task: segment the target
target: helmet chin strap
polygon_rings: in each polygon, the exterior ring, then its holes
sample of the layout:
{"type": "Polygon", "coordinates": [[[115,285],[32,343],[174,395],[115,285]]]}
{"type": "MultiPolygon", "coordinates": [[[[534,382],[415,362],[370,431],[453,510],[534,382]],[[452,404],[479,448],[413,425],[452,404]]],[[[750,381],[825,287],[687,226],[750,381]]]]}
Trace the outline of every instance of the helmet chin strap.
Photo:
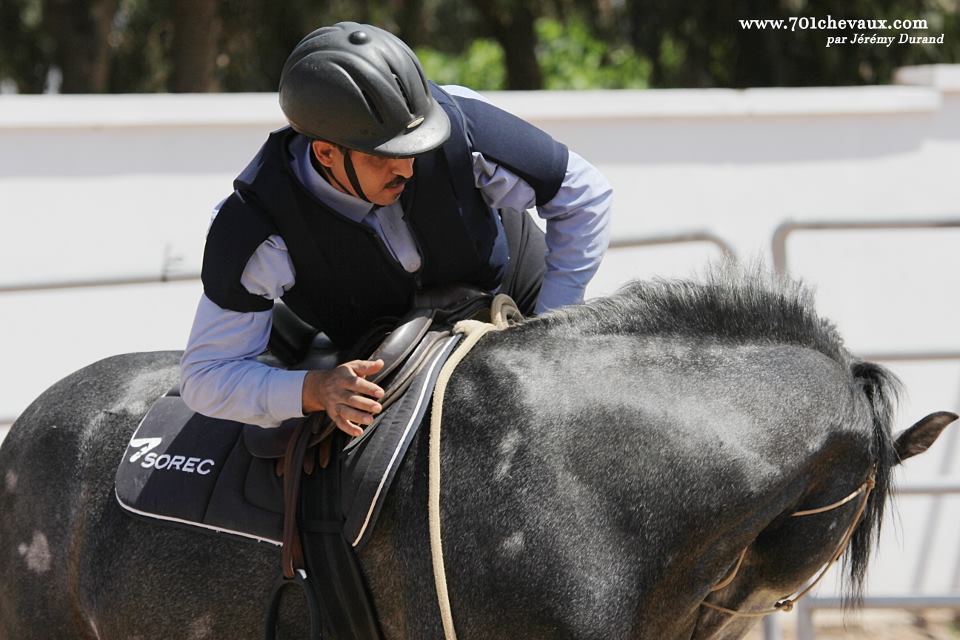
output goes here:
{"type": "Polygon", "coordinates": [[[344,167],[348,178],[358,197],[368,202],[372,203],[366,196],[360,184],[352,159],[352,154],[350,149],[344,149],[344,167]]]}
{"type": "MultiPolygon", "coordinates": [[[[344,147],[339,147],[344,157],[344,167],[351,185],[357,197],[367,202],[373,203],[366,196],[360,184],[352,159],[351,150],[344,147]]],[[[310,160],[315,169],[329,181],[333,182],[344,192],[349,194],[350,190],[337,179],[331,169],[320,163],[315,154],[311,149],[310,160]]]]}

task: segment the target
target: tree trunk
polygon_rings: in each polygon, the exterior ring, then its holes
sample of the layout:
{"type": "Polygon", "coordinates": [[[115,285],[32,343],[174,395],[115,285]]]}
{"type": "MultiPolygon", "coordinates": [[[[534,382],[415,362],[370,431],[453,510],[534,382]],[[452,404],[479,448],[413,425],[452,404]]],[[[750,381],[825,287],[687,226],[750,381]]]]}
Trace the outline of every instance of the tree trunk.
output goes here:
{"type": "Polygon", "coordinates": [[[109,75],[109,47],[108,38],[119,0],[91,0],[84,2],[73,0],[46,0],[44,7],[44,21],[55,41],[55,62],[61,69],[63,77],[60,89],[61,93],[101,93],[107,91],[109,75]]]}
{"type": "Polygon", "coordinates": [[[521,0],[495,3],[488,0],[475,0],[474,4],[495,38],[504,50],[508,90],[524,90],[541,89],[543,85],[542,76],[536,56],[537,39],[534,27],[535,16],[527,3],[521,0]]]}
{"type": "Polygon", "coordinates": [[[403,0],[395,3],[395,12],[398,30],[397,35],[413,49],[423,44],[425,31],[424,14],[424,0],[403,0]]]}
{"type": "Polygon", "coordinates": [[[173,92],[210,92],[219,89],[215,75],[221,28],[218,0],[173,0],[173,23],[174,27],[172,56],[173,70],[169,89],[173,92]]]}

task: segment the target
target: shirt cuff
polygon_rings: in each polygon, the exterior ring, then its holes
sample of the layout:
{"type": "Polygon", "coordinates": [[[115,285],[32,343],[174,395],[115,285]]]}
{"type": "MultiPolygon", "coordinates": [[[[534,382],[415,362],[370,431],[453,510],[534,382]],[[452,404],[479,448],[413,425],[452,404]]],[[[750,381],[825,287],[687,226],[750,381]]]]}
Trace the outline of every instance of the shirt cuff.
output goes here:
{"type": "Polygon", "coordinates": [[[267,383],[267,392],[264,396],[268,401],[268,411],[271,417],[281,422],[288,419],[303,416],[302,405],[302,390],[307,371],[299,370],[292,371],[279,369],[271,369],[267,383]]]}
{"type": "Polygon", "coordinates": [[[565,306],[583,302],[586,286],[563,280],[560,272],[548,272],[544,278],[534,313],[539,314],[565,306]]]}

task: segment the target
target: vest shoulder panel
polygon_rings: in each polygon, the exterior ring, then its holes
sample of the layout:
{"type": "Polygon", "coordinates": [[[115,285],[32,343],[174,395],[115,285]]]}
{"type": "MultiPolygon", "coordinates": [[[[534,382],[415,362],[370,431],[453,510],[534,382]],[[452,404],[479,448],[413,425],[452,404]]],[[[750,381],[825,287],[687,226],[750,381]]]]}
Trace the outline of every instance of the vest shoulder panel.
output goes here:
{"type": "Polygon", "coordinates": [[[242,312],[264,311],[272,308],[273,301],[250,293],[241,285],[241,277],[248,261],[262,242],[277,232],[275,226],[263,215],[258,207],[252,206],[242,192],[235,192],[223,202],[208,232],[202,262],[201,278],[205,296],[222,308],[242,312]]]}

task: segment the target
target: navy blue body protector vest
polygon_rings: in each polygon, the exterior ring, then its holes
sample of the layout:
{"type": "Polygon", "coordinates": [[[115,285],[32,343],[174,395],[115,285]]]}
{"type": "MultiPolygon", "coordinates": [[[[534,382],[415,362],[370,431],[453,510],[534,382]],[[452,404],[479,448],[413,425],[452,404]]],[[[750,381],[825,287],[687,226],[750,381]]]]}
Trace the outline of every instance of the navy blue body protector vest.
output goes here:
{"type": "Polygon", "coordinates": [[[281,297],[298,316],[324,332],[340,347],[348,347],[379,318],[406,314],[416,289],[451,283],[470,283],[488,291],[498,287],[510,257],[499,214],[486,204],[474,182],[471,151],[477,151],[523,178],[535,190],[537,206],[544,204],[554,197],[565,176],[568,149],[534,126],[482,101],[451,96],[431,83],[431,91],[451,119],[451,137],[439,148],[415,158],[414,174],[400,198],[404,216],[421,253],[421,268],[415,273],[406,272],[372,228],[346,218],[313,197],[296,178],[291,167],[290,140],[297,134],[288,127],[272,133],[252,162],[234,182],[234,193],[223,203],[208,233],[201,269],[205,295],[222,308],[243,312],[262,311],[272,308],[273,301],[248,293],[239,281],[247,262],[259,245],[271,235],[279,234],[286,244],[295,269],[296,284],[281,297]]]}

